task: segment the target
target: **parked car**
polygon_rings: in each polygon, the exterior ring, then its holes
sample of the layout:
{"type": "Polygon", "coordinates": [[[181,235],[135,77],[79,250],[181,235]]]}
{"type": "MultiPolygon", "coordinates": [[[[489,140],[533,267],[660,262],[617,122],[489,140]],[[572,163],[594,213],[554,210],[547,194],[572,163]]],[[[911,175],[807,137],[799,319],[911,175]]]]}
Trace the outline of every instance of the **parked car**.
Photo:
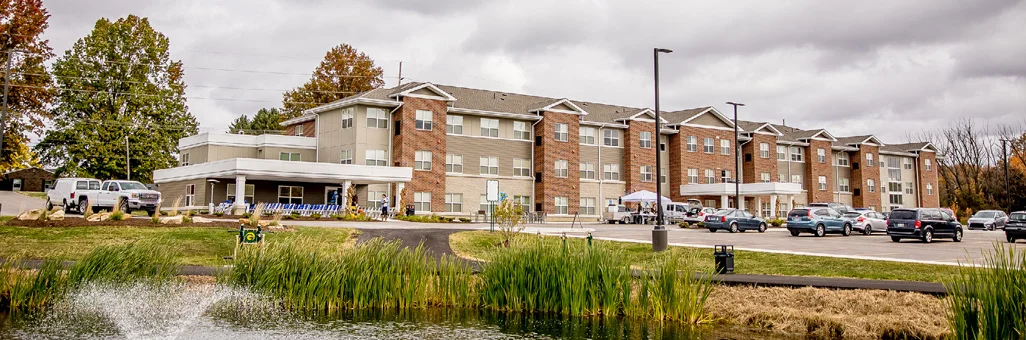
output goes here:
{"type": "Polygon", "coordinates": [[[685,218],[683,218],[683,222],[686,222],[690,224],[696,224],[700,222],[704,222],[706,216],[711,215],[716,213],[717,209],[708,207],[701,208],[692,208],[691,210],[685,218]]]}
{"type": "Polygon", "coordinates": [[[968,219],[968,229],[977,229],[994,230],[998,228],[1004,228],[1006,223],[1007,223],[1008,217],[1003,211],[995,210],[980,210],[968,219]]]}
{"type": "Polygon", "coordinates": [[[790,210],[788,214],[787,223],[787,228],[792,236],[798,236],[803,232],[813,233],[817,237],[825,236],[826,233],[840,233],[844,236],[850,235],[852,228],[852,222],[844,217],[833,208],[825,207],[809,207],[790,210]]]}
{"type": "Polygon", "coordinates": [[[959,219],[957,215],[952,209],[948,208],[938,208],[942,211],[945,212],[951,216],[955,218],[956,221],[959,221],[959,219]]]}
{"type": "Polygon", "coordinates": [[[95,199],[95,195],[101,187],[101,181],[91,178],[60,178],[55,181],[52,189],[47,191],[47,197],[46,208],[52,211],[54,206],[60,206],[67,212],[74,210],[80,213],[84,211],[89,204],[89,199],[95,199]]]}
{"type": "Polygon", "coordinates": [[[1011,213],[1004,229],[1008,243],[1015,243],[1019,239],[1026,239],[1026,211],[1019,211],[1011,213]]]}
{"type": "Polygon", "coordinates": [[[743,232],[747,230],[756,230],[761,233],[766,231],[767,226],[765,220],[746,211],[735,209],[723,209],[715,212],[714,214],[705,216],[704,225],[711,233],[721,229],[734,233],[739,231],[743,232]]]}
{"type": "Polygon", "coordinates": [[[152,217],[160,203],[161,197],[160,193],[149,189],[143,184],[137,181],[115,180],[109,180],[103,182],[93,206],[94,210],[106,209],[111,211],[117,205],[124,213],[130,213],[134,210],[144,210],[152,217]]]}
{"type": "Polygon", "coordinates": [[[827,207],[833,209],[842,215],[850,211],[855,210],[849,206],[839,203],[829,202],[831,203],[811,203],[806,206],[811,207],[827,207]]]}
{"type": "Polygon", "coordinates": [[[625,205],[619,204],[609,204],[603,214],[603,218],[607,223],[612,224],[618,222],[621,224],[625,224],[631,221],[631,212],[625,205]]]}
{"type": "Polygon", "coordinates": [[[842,215],[853,222],[852,226],[853,229],[866,235],[871,235],[874,230],[879,231],[886,231],[886,218],[883,214],[873,211],[851,211],[842,215]]]}
{"type": "Polygon", "coordinates": [[[935,237],[949,237],[956,242],[961,242],[963,235],[962,226],[950,215],[936,208],[912,208],[908,209],[896,209],[891,212],[887,224],[887,232],[893,242],[899,242],[904,238],[912,238],[919,239],[926,243],[932,242],[935,237]]]}

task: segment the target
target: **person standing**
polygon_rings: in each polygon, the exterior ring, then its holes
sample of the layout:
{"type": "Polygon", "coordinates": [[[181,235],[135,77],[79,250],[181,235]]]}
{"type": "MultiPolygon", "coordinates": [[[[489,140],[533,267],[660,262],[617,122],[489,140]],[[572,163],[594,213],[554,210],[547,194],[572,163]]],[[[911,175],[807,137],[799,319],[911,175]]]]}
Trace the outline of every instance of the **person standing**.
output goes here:
{"type": "Polygon", "coordinates": [[[381,220],[383,221],[387,220],[388,215],[389,201],[386,194],[382,194],[381,203],[381,220]]]}

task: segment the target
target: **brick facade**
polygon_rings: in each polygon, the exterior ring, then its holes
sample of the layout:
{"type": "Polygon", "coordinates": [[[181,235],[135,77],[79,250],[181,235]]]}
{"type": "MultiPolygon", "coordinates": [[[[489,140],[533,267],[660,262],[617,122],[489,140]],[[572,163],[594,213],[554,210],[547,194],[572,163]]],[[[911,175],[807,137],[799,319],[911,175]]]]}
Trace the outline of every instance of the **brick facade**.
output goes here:
{"type": "MultiPolygon", "coordinates": [[[[431,210],[436,211],[444,211],[446,180],[445,170],[446,148],[446,121],[447,107],[445,101],[410,97],[404,97],[402,106],[392,117],[393,128],[397,129],[398,134],[393,136],[393,147],[392,154],[393,166],[408,167],[414,168],[416,151],[432,151],[432,165],[430,171],[420,170],[413,170],[411,182],[406,184],[406,195],[402,197],[402,204],[414,204],[414,192],[431,192],[431,210]],[[432,130],[416,130],[416,110],[427,110],[432,111],[432,130]]],[[[399,192],[394,192],[392,197],[399,196],[399,192]]]]}
{"type": "Polygon", "coordinates": [[[920,152],[918,160],[919,172],[919,180],[918,178],[919,187],[917,193],[921,199],[921,207],[939,207],[938,169],[937,167],[936,154],[932,152],[920,152]],[[933,189],[931,195],[927,189],[927,184],[931,184],[933,189]],[[926,163],[928,159],[931,165],[929,170],[926,169],[926,163]]]}
{"type": "Polygon", "coordinates": [[[536,211],[542,211],[551,214],[555,212],[555,196],[568,197],[568,213],[572,215],[578,212],[580,203],[579,176],[579,163],[580,159],[579,144],[579,116],[571,114],[552,112],[543,112],[541,122],[535,126],[535,138],[541,137],[541,144],[535,143],[534,169],[536,176],[540,173],[540,182],[536,180],[535,185],[535,197],[536,211]],[[556,160],[566,160],[568,164],[568,178],[556,178],[555,173],[555,164],[556,160]],[[566,142],[556,140],[555,135],[556,124],[568,124],[568,137],[566,142]]]}
{"type": "Polygon", "coordinates": [[[0,190],[13,190],[13,182],[16,178],[22,181],[20,191],[35,192],[42,192],[46,190],[45,186],[46,182],[55,180],[55,176],[52,172],[38,168],[29,168],[10,172],[5,175],[0,175],[0,190]]]}
{"type": "Polygon", "coordinates": [[[752,140],[742,146],[742,155],[743,183],[756,183],[761,182],[761,173],[766,172],[770,173],[770,182],[776,182],[778,172],[777,168],[778,162],[776,158],[776,140],[775,136],[760,134],[752,134],[752,140]],[[762,158],[759,147],[760,143],[767,143],[769,148],[768,158],[762,158]]]}
{"type": "Polygon", "coordinates": [[[303,136],[310,137],[316,137],[316,120],[308,121],[296,124],[286,126],[283,135],[294,136],[296,131],[295,131],[297,126],[302,126],[303,136]]]}
{"type": "Polygon", "coordinates": [[[625,151],[624,164],[626,169],[622,170],[626,184],[626,188],[629,193],[644,190],[656,192],[656,170],[655,165],[656,151],[658,147],[658,141],[655,134],[655,122],[630,121],[623,140],[625,151]],[[652,181],[647,182],[643,182],[641,176],[641,166],[652,166],[652,181]],[[649,148],[642,148],[640,144],[640,136],[642,132],[649,132],[651,135],[651,144],[649,148]]]}
{"type": "Polygon", "coordinates": [[[835,190],[835,180],[833,167],[831,161],[832,160],[831,141],[814,140],[809,140],[809,145],[805,149],[806,160],[805,175],[806,187],[808,195],[808,203],[827,202],[831,202],[835,201],[833,193],[835,190]],[[826,188],[821,191],[819,183],[819,176],[826,176],[826,188]],[[820,163],[818,149],[823,149],[825,153],[825,160],[820,163]]]}
{"type": "Polygon", "coordinates": [[[851,163],[852,169],[851,178],[851,186],[853,194],[852,199],[852,205],[856,207],[875,207],[882,210],[881,194],[878,190],[881,184],[880,177],[880,162],[879,147],[877,146],[862,144],[857,152],[851,153],[851,163]],[[875,187],[871,193],[866,181],[873,179],[875,187]],[[873,165],[869,165],[867,161],[867,154],[872,154],[874,160],[873,165]]]}

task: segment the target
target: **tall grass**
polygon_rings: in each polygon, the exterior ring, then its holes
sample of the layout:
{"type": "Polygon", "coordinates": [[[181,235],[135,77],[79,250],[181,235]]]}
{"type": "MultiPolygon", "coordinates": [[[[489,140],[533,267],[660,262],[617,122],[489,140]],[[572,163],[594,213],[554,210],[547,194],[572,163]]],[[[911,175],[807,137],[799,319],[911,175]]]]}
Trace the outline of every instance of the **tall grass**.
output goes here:
{"type": "Polygon", "coordinates": [[[38,270],[27,271],[19,269],[18,264],[22,261],[18,259],[12,259],[0,264],[0,308],[10,313],[16,313],[41,309],[51,303],[65,291],[66,281],[62,273],[62,261],[57,259],[45,260],[38,270]]]}
{"type": "Polygon", "coordinates": [[[1014,247],[1006,247],[1000,243],[995,243],[993,253],[984,254],[983,267],[960,266],[958,275],[946,286],[951,296],[947,299],[949,324],[956,339],[1026,339],[1026,251],[1018,250],[1014,247]]]}

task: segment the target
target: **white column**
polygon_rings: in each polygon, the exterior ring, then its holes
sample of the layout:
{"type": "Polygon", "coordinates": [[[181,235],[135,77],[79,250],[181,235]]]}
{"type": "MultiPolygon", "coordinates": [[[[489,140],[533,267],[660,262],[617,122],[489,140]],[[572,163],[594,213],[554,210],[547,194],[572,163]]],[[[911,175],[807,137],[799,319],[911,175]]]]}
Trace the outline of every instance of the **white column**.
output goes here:
{"type": "Polygon", "coordinates": [[[766,216],[762,216],[762,196],[757,196],[756,199],[756,213],[753,215],[760,217],[764,217],[766,216]]]}
{"type": "Polygon", "coordinates": [[[396,211],[401,211],[405,212],[404,205],[402,201],[402,197],[401,193],[405,186],[405,182],[397,182],[396,185],[396,192],[395,203],[393,201],[394,209],[400,209],[396,211]]]}
{"type": "Polygon", "coordinates": [[[349,205],[348,198],[348,190],[352,185],[352,181],[346,180],[342,182],[342,187],[338,190],[342,191],[339,194],[339,198],[336,204],[339,204],[344,209],[349,205]]]}
{"type": "Polygon", "coordinates": [[[778,200],[777,195],[772,195],[770,196],[771,210],[771,217],[775,218],[777,217],[778,205],[778,200]]]}
{"type": "Polygon", "coordinates": [[[245,197],[246,175],[237,175],[235,182],[236,187],[235,194],[236,199],[234,205],[234,209],[237,214],[241,214],[245,212],[247,208],[247,204],[245,201],[245,197]]]}
{"type": "Polygon", "coordinates": [[[745,197],[743,196],[739,196],[737,201],[738,206],[737,209],[741,210],[745,210],[745,205],[746,207],[745,201],[745,197]]]}
{"type": "Polygon", "coordinates": [[[721,207],[719,208],[723,209],[727,208],[729,205],[728,200],[729,200],[727,195],[721,195],[721,207]]]}

